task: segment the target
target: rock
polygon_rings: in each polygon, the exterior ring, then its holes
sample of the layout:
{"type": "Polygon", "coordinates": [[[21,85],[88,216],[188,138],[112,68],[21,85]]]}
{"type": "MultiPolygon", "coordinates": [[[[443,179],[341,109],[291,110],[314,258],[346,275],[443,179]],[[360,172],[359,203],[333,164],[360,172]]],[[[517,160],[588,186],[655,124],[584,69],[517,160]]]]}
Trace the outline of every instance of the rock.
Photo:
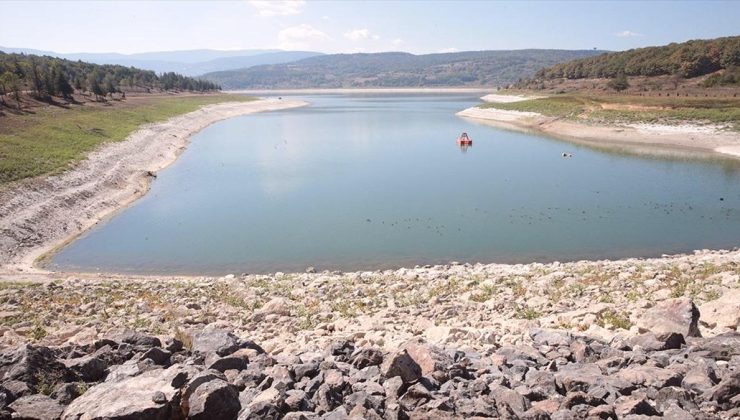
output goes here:
{"type": "Polygon", "coordinates": [[[207,328],[194,334],[192,338],[192,351],[204,354],[214,353],[222,357],[232,354],[240,348],[240,344],[238,338],[228,331],[214,328],[207,328]]]}
{"type": "Polygon", "coordinates": [[[502,386],[496,386],[491,389],[491,394],[496,402],[500,412],[500,404],[505,403],[510,408],[519,416],[523,415],[531,406],[530,401],[515,391],[502,386]]]}
{"type": "Polygon", "coordinates": [[[83,381],[90,382],[96,382],[103,378],[107,372],[107,363],[99,358],[94,356],[86,356],[73,359],[63,360],[64,365],[78,374],[83,381]]]}
{"type": "Polygon", "coordinates": [[[141,359],[148,359],[152,360],[155,364],[165,366],[169,364],[171,355],[171,352],[158,347],[152,347],[140,356],[141,359]]]}
{"type": "Polygon", "coordinates": [[[704,397],[706,400],[715,401],[718,403],[723,404],[729,403],[732,399],[740,395],[740,371],[736,371],[729,374],[721,380],[719,384],[711,388],[704,393],[704,397]]]}
{"type": "Polygon", "coordinates": [[[681,334],[685,337],[697,337],[701,335],[698,328],[698,321],[701,314],[690,298],[676,298],[663,301],[650,308],[638,319],[637,326],[640,332],[652,332],[658,339],[662,339],[673,333],[681,334]]]}
{"type": "Polygon", "coordinates": [[[38,394],[34,395],[21,397],[8,406],[14,411],[14,418],[20,418],[28,420],[55,420],[60,417],[64,409],[58,402],[44,395],[38,394]]]}
{"type": "Polygon", "coordinates": [[[174,366],[167,369],[158,369],[145,372],[137,376],[125,378],[112,382],[104,382],[90,388],[82,395],[73,401],[64,411],[61,419],[68,420],[95,419],[118,420],[135,418],[144,419],[166,419],[173,410],[180,409],[172,402],[179,393],[179,388],[172,385],[181,385],[183,376],[190,377],[194,372],[181,366],[174,366]],[[161,392],[169,403],[161,404],[153,401],[153,397],[157,392],[161,392]]]}
{"type": "Polygon", "coordinates": [[[660,339],[652,332],[647,333],[632,337],[626,340],[630,347],[634,348],[638,346],[645,351],[657,351],[675,349],[680,349],[685,343],[684,335],[677,333],[671,333],[663,334],[660,339]]]}
{"type": "Polygon", "coordinates": [[[561,346],[569,346],[573,338],[569,332],[549,329],[534,328],[529,331],[530,336],[536,345],[561,346]]]}
{"type": "Polygon", "coordinates": [[[64,383],[59,385],[58,385],[50,395],[51,398],[58,401],[62,405],[69,405],[74,399],[78,397],[82,394],[84,390],[83,386],[79,383],[64,383]]]}
{"type": "Polygon", "coordinates": [[[385,380],[383,383],[384,394],[388,397],[389,401],[395,401],[405,390],[403,381],[400,376],[395,376],[385,380]]]}
{"type": "MultiPolygon", "coordinates": [[[[28,344],[3,351],[0,355],[0,378],[4,381],[9,381],[16,380],[23,383],[33,392],[37,392],[37,387],[43,378],[53,378],[58,382],[73,382],[79,380],[78,376],[64,365],[57,360],[52,350],[46,347],[35,346],[28,344]]],[[[15,396],[20,395],[14,391],[15,396]]],[[[5,388],[9,389],[7,385],[4,384],[5,388]]]]}
{"type": "Polygon", "coordinates": [[[421,367],[416,363],[406,350],[401,350],[388,355],[385,359],[381,366],[381,372],[385,378],[391,378],[395,376],[400,376],[404,383],[408,384],[416,381],[420,379],[422,375],[421,367]]]}
{"type": "Polygon", "coordinates": [[[272,299],[263,305],[258,312],[264,315],[270,315],[289,316],[291,312],[290,311],[290,305],[287,299],[280,297],[272,299]]]}
{"type": "Polygon", "coordinates": [[[682,381],[681,386],[686,389],[696,394],[701,394],[705,392],[716,384],[717,380],[714,368],[708,363],[701,358],[698,363],[686,373],[682,381]]]}
{"type": "Polygon", "coordinates": [[[732,329],[737,331],[740,324],[740,289],[729,289],[720,298],[703,304],[700,308],[701,315],[700,322],[710,328],[732,329]]]}
{"type": "Polygon", "coordinates": [[[365,348],[357,349],[350,357],[349,361],[354,367],[358,369],[362,369],[369,366],[373,366],[380,365],[383,360],[382,352],[378,349],[374,348],[369,348],[365,348]]]}
{"type": "Polygon", "coordinates": [[[672,404],[663,411],[662,417],[667,420],[694,420],[695,418],[693,415],[674,404],[672,404]]]}
{"type": "Polygon", "coordinates": [[[408,388],[408,389],[398,400],[399,403],[406,411],[411,412],[433,398],[431,394],[424,386],[419,383],[417,383],[408,388]]]}
{"type": "Polygon", "coordinates": [[[631,366],[620,371],[614,375],[617,378],[622,379],[634,385],[649,387],[660,388],[671,386],[680,386],[683,378],[681,374],[673,370],[650,366],[631,366]]]}
{"type": "Polygon", "coordinates": [[[142,348],[161,347],[161,342],[158,338],[136,331],[130,330],[126,330],[109,338],[116,342],[130,344],[133,346],[142,348]]]}
{"type": "Polygon", "coordinates": [[[16,380],[10,380],[2,383],[2,388],[9,397],[10,401],[14,400],[23,396],[31,395],[34,393],[28,385],[28,384],[22,381],[16,380]]]}
{"type": "Polygon", "coordinates": [[[240,371],[246,369],[248,365],[248,360],[242,357],[238,357],[231,355],[233,356],[219,357],[217,356],[208,361],[207,364],[208,369],[213,369],[222,372],[231,369],[240,371]]]}
{"type": "Polygon", "coordinates": [[[435,379],[443,381],[446,380],[446,370],[453,362],[452,358],[441,349],[433,345],[421,342],[408,342],[403,347],[411,357],[421,368],[422,375],[432,375],[435,379]]]}
{"type": "Polygon", "coordinates": [[[621,418],[632,414],[637,415],[656,416],[660,414],[648,401],[645,397],[631,396],[620,397],[614,404],[616,414],[621,418]]]}
{"type": "Polygon", "coordinates": [[[215,379],[203,383],[191,390],[187,400],[189,409],[187,418],[197,420],[220,419],[228,420],[231,419],[236,419],[241,409],[241,405],[239,401],[239,395],[234,386],[221,379],[215,379]]]}

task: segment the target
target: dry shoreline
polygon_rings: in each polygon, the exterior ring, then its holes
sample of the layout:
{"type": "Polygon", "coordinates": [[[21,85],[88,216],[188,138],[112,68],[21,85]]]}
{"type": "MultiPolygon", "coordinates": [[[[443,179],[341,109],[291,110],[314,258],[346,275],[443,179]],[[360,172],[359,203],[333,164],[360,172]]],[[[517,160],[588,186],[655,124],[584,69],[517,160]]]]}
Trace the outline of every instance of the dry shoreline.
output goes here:
{"type": "Polygon", "coordinates": [[[472,107],[455,114],[490,126],[518,131],[542,133],[560,139],[589,146],[625,148],[639,153],[664,154],[673,152],[684,155],[698,152],[709,155],[718,155],[740,159],[740,134],[721,130],[717,127],[692,125],[688,124],[673,126],[653,124],[633,124],[617,126],[584,124],[545,116],[537,113],[472,107]]]}
{"type": "Polygon", "coordinates": [[[214,122],[237,116],[258,112],[292,108],[307,105],[304,101],[263,100],[248,102],[232,102],[210,105],[190,113],[175,117],[163,122],[143,126],[122,141],[106,145],[95,151],[74,169],[59,175],[22,182],[0,192],[0,271],[14,273],[45,272],[33,266],[35,261],[47,253],[75,238],[104,218],[135,201],[146,193],[156,173],[173,162],[185,148],[191,136],[214,122]]]}
{"type": "Polygon", "coordinates": [[[386,93],[392,94],[407,93],[483,93],[491,91],[491,88],[480,87],[482,88],[341,88],[297,89],[277,89],[273,90],[269,89],[241,90],[237,90],[229,91],[229,93],[240,94],[265,95],[292,94],[300,95],[301,94],[360,94],[386,93]]]}

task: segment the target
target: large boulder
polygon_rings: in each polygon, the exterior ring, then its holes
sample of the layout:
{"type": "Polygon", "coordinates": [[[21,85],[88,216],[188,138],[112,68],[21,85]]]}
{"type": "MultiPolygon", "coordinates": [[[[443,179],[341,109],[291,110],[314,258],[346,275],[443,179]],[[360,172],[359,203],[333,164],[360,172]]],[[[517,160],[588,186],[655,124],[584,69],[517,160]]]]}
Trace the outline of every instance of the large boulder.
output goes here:
{"type": "Polygon", "coordinates": [[[69,405],[62,415],[62,420],[98,420],[149,419],[158,420],[170,419],[174,413],[179,411],[180,399],[180,389],[195,372],[195,368],[176,365],[167,369],[158,369],[145,372],[137,376],[125,378],[115,381],[104,382],[92,387],[69,405]]]}
{"type": "Polygon", "coordinates": [[[436,346],[426,343],[415,341],[405,343],[404,348],[409,355],[421,368],[422,375],[430,375],[439,381],[444,381],[447,368],[453,364],[453,359],[441,349],[436,346]]]}
{"type": "Polygon", "coordinates": [[[42,383],[53,386],[57,383],[68,382],[73,382],[79,379],[77,375],[57,360],[53,351],[46,347],[41,347],[27,344],[0,353],[0,381],[18,381],[27,384],[31,391],[38,391],[37,389],[42,383]]]}
{"type": "Polygon", "coordinates": [[[13,410],[15,418],[20,418],[28,420],[55,420],[60,417],[64,409],[58,402],[42,394],[37,394],[19,398],[8,407],[13,410]]]}
{"type": "Polygon", "coordinates": [[[687,298],[666,299],[649,309],[638,319],[637,326],[641,333],[652,332],[658,339],[662,339],[673,333],[677,333],[687,337],[697,337],[701,336],[698,327],[698,323],[700,312],[691,299],[687,298]]]}
{"type": "Polygon", "coordinates": [[[63,360],[64,365],[78,374],[83,381],[90,382],[98,381],[105,376],[107,368],[107,363],[103,360],[94,356],[84,356],[78,358],[63,360]]]}
{"type": "Polygon", "coordinates": [[[222,379],[215,379],[201,384],[190,393],[187,403],[188,405],[188,418],[197,420],[220,419],[228,420],[231,419],[236,419],[241,409],[241,405],[239,401],[239,395],[235,387],[222,379]]]}
{"type": "Polygon", "coordinates": [[[222,357],[233,353],[240,348],[239,343],[239,339],[231,332],[224,330],[212,328],[207,328],[194,334],[192,338],[192,350],[204,354],[214,353],[222,357]]]}
{"type": "Polygon", "coordinates": [[[740,289],[732,289],[727,291],[718,299],[704,303],[700,308],[701,316],[700,323],[710,328],[716,328],[737,330],[740,323],[740,289]]]}
{"type": "Polygon", "coordinates": [[[400,376],[404,383],[409,383],[414,382],[420,379],[422,375],[422,370],[418,363],[412,358],[406,350],[401,350],[387,355],[384,361],[381,365],[381,372],[385,378],[391,378],[396,376],[400,376]]]}

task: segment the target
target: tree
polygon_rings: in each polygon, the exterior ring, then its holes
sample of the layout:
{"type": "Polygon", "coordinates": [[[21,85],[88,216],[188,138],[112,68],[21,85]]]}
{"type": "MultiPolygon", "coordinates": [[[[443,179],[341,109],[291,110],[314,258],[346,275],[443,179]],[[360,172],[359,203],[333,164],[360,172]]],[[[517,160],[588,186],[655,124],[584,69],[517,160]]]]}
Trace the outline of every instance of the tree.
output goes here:
{"type": "Polygon", "coordinates": [[[624,73],[619,73],[616,77],[609,81],[608,86],[609,88],[613,89],[618,92],[623,91],[629,88],[629,83],[627,78],[624,73]]]}
{"type": "MultiPolygon", "coordinates": [[[[13,92],[19,109],[20,109],[20,92],[21,80],[14,72],[7,71],[0,76],[0,84],[2,91],[2,95],[5,95],[10,92],[13,92]]],[[[4,99],[2,103],[5,103],[4,99]]]]}
{"type": "Polygon", "coordinates": [[[99,97],[105,96],[105,92],[98,81],[98,75],[94,73],[90,73],[88,76],[88,81],[87,83],[89,91],[94,94],[96,100],[99,100],[99,97]]]}
{"type": "Polygon", "coordinates": [[[30,60],[30,67],[29,71],[31,79],[31,84],[34,94],[38,98],[43,98],[45,92],[44,79],[39,68],[39,65],[34,55],[30,60]]]}
{"type": "Polygon", "coordinates": [[[73,92],[74,94],[74,89],[69,82],[63,71],[57,71],[54,84],[55,84],[55,90],[65,98],[70,98],[73,92]]]}

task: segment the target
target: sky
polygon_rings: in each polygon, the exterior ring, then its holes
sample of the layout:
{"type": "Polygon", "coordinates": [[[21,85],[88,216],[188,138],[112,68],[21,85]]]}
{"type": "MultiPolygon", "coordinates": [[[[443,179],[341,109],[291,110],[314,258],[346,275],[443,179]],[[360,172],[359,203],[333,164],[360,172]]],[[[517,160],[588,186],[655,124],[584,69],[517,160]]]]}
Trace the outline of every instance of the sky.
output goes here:
{"type": "Polygon", "coordinates": [[[199,49],[271,49],[306,50],[333,53],[404,51],[415,53],[535,48],[624,50],[638,47],[740,34],[740,1],[623,1],[619,2],[553,1],[307,1],[233,0],[222,1],[0,1],[0,46],[38,49],[63,53],[80,52],[116,52],[123,53],[199,49]]]}

